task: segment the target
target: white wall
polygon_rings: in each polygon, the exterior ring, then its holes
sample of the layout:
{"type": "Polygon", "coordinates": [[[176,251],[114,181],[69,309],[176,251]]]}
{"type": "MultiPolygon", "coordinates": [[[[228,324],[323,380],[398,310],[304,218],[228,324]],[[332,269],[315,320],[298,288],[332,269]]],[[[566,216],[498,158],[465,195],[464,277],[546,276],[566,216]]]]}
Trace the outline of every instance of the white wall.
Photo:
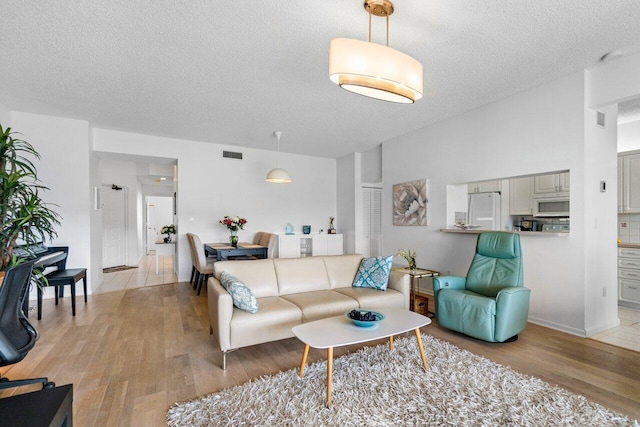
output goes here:
{"type": "Polygon", "coordinates": [[[631,122],[625,123],[618,125],[618,144],[617,148],[618,152],[623,152],[636,150],[640,149],[640,121],[635,121],[631,122]]]}
{"type": "MultiPolygon", "coordinates": [[[[530,312],[531,321],[580,335],[586,335],[585,311],[586,283],[593,279],[586,277],[587,241],[584,216],[585,204],[584,103],[585,89],[583,73],[577,73],[414,132],[383,144],[383,234],[385,238],[385,252],[392,253],[399,248],[416,248],[419,266],[465,276],[474,251],[476,235],[456,235],[439,232],[446,224],[446,185],[568,169],[571,173],[571,233],[569,237],[523,236],[525,286],[532,289],[530,312]],[[431,227],[393,227],[391,212],[393,184],[428,177],[430,184],[431,227]]],[[[615,263],[615,250],[609,258],[604,260],[608,272],[615,263]]],[[[614,149],[608,156],[614,158],[616,154],[614,149]]],[[[613,274],[608,283],[616,283],[613,274]]],[[[602,280],[598,277],[598,287],[602,287],[602,280]]],[[[615,296],[609,295],[609,301],[615,301],[615,296]]],[[[616,242],[614,232],[610,241],[616,242]]]]}
{"type": "Polygon", "coordinates": [[[610,120],[608,125],[603,128],[597,125],[596,110],[585,108],[585,162],[584,187],[585,207],[584,211],[585,255],[585,295],[585,329],[589,335],[618,325],[617,276],[617,151],[617,103],[613,105],[599,108],[610,120]],[[600,192],[600,181],[606,181],[607,192],[600,192]]]}
{"type": "Polygon", "coordinates": [[[336,160],[280,153],[280,165],[290,173],[293,183],[284,185],[271,184],[264,181],[265,175],[276,163],[276,152],[243,148],[243,160],[222,158],[223,145],[120,132],[102,129],[93,129],[93,143],[96,151],[177,159],[178,239],[177,243],[179,272],[179,280],[184,281],[189,279],[191,262],[185,233],[190,232],[198,234],[203,242],[228,241],[228,230],[217,222],[226,215],[239,215],[247,218],[248,222],[244,230],[239,233],[241,240],[249,241],[257,231],[284,232],[286,224],[291,221],[297,232],[301,232],[302,224],[311,224],[312,230],[327,229],[330,216],[336,216],[336,160]]]}
{"type": "Polygon", "coordinates": [[[361,153],[352,153],[337,160],[337,214],[335,225],[337,232],[343,234],[343,243],[345,253],[363,253],[362,240],[362,214],[361,175],[361,153]]]}
{"type": "MultiPolygon", "coordinates": [[[[79,120],[17,112],[12,112],[11,119],[13,130],[23,133],[22,138],[34,146],[42,158],[37,164],[39,179],[51,190],[41,195],[44,200],[58,205],[55,209],[62,217],[62,223],[58,230],[58,238],[50,244],[70,247],[66,267],[73,268],[88,268],[89,284],[96,277],[91,260],[91,240],[90,223],[91,219],[90,158],[90,136],[88,122],[79,120]]],[[[44,296],[53,297],[53,291],[49,288],[44,296]]],[[[82,286],[78,286],[78,292],[82,293],[82,286]]],[[[31,297],[35,299],[35,292],[32,291],[31,297]]]]}
{"type": "Polygon", "coordinates": [[[1,124],[3,128],[11,127],[11,114],[10,110],[1,103],[0,104],[0,126],[1,124]]]}
{"type": "Polygon", "coordinates": [[[381,145],[367,151],[361,153],[361,167],[362,171],[361,176],[361,181],[364,183],[380,183],[382,180],[382,147],[381,145]]]}
{"type": "Polygon", "coordinates": [[[587,70],[586,76],[587,80],[586,105],[591,108],[596,108],[620,102],[640,96],[640,79],[638,79],[638,70],[640,70],[640,54],[636,54],[629,56],[620,58],[613,61],[599,64],[587,70]]]}
{"type": "MultiPolygon", "coordinates": [[[[96,198],[95,189],[97,188],[101,192],[101,178],[100,160],[98,156],[94,151],[90,151],[89,158],[90,169],[89,172],[90,175],[89,180],[91,194],[90,199],[90,228],[91,266],[92,276],[90,282],[91,289],[95,289],[103,281],[102,258],[102,210],[99,206],[96,210],[96,198]]],[[[89,141],[90,146],[93,144],[89,141]]]]}

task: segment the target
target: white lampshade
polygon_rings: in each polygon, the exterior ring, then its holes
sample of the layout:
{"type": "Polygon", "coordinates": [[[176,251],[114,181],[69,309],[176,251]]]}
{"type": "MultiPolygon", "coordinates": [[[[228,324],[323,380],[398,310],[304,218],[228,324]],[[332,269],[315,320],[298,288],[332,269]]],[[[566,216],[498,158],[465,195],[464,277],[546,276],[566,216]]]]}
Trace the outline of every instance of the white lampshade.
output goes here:
{"type": "Polygon", "coordinates": [[[410,56],[389,47],[370,42],[352,39],[338,38],[331,41],[329,57],[329,72],[331,81],[345,89],[355,93],[374,98],[399,103],[412,103],[421,98],[423,93],[423,69],[421,64],[410,56]]]}
{"type": "Polygon", "coordinates": [[[281,168],[275,168],[268,172],[266,179],[267,182],[276,183],[290,183],[291,179],[287,171],[281,168]]]}

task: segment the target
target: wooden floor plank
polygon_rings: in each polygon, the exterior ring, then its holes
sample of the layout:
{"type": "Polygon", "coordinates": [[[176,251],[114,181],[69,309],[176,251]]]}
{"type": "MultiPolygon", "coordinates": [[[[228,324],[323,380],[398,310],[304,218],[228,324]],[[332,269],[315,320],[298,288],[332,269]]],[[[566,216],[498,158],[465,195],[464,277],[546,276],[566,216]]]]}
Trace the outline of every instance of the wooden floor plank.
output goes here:
{"type": "MultiPolygon", "coordinates": [[[[52,300],[44,300],[42,321],[32,320],[42,337],[23,362],[1,371],[11,378],[46,376],[60,385],[72,382],[74,386],[74,419],[78,426],[118,426],[163,425],[167,409],[176,402],[187,400],[259,377],[298,367],[304,346],[294,338],[237,350],[227,356],[228,370],[221,370],[221,354],[216,350],[209,332],[206,295],[196,296],[189,283],[177,283],[91,295],[86,306],[82,302],[75,318],[71,316],[69,297],[64,297],[57,308],[52,300]]],[[[635,419],[640,419],[640,353],[529,324],[516,342],[501,344],[486,343],[442,328],[435,322],[422,331],[513,369],[575,392],[635,419]]],[[[326,352],[310,349],[308,363],[326,359],[326,352]]],[[[358,349],[360,345],[335,349],[335,357],[358,349]]],[[[381,341],[370,344],[387,344],[381,341]]],[[[11,394],[5,391],[0,396],[11,394]]]]}

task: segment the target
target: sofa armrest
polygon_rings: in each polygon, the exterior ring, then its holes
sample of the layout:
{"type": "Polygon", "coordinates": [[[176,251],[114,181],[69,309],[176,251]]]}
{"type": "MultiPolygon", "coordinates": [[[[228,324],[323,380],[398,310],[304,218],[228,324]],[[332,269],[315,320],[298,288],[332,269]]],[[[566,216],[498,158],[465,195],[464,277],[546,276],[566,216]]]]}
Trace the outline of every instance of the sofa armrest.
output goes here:
{"type": "Polygon", "coordinates": [[[392,270],[390,273],[387,287],[401,292],[404,296],[405,302],[404,307],[407,311],[410,306],[410,276],[407,274],[392,270]]]}
{"type": "Polygon", "coordinates": [[[207,284],[208,304],[210,326],[210,330],[223,352],[231,349],[230,344],[230,324],[233,312],[233,302],[231,296],[215,277],[210,277],[207,284]]]}

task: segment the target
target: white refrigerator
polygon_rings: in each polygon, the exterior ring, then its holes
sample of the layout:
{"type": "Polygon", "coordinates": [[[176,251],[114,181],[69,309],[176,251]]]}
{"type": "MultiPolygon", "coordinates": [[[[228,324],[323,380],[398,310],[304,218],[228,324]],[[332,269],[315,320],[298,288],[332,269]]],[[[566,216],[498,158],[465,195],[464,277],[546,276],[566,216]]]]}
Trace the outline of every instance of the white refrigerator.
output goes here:
{"type": "Polygon", "coordinates": [[[484,193],[469,194],[468,199],[468,224],[479,226],[481,230],[501,230],[501,214],[500,193],[496,192],[484,193]]]}

